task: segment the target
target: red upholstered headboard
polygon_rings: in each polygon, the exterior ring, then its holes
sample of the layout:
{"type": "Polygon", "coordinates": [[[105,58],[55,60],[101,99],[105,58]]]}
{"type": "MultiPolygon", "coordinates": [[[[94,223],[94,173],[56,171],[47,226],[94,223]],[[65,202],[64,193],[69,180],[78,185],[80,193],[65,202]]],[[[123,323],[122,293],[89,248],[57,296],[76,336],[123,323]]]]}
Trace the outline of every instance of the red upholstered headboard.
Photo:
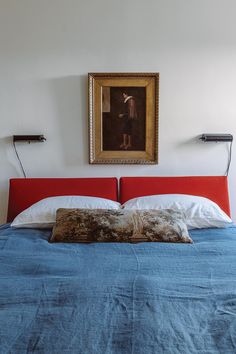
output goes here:
{"type": "Polygon", "coordinates": [[[116,201],[118,200],[118,184],[116,178],[26,178],[20,179],[11,179],[9,189],[9,200],[7,221],[9,222],[13,220],[16,215],[33,204],[40,200],[51,196],[68,195],[80,195],[100,197],[110,199],[116,201]]]}
{"type": "Polygon", "coordinates": [[[137,197],[158,194],[188,194],[206,197],[217,203],[229,216],[230,214],[230,210],[228,190],[228,181],[226,176],[192,176],[190,177],[122,177],[120,180],[120,202],[123,203],[130,199],[137,197]]]}

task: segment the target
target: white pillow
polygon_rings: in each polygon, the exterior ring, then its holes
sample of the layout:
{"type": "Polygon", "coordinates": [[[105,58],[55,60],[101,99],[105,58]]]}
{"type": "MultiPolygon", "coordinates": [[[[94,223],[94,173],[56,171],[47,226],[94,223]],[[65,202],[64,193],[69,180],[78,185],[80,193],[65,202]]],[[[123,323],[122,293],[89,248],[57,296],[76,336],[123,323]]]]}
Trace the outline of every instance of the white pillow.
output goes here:
{"type": "Polygon", "coordinates": [[[186,218],[186,222],[188,229],[203,228],[209,228],[211,227],[222,228],[226,227],[232,224],[232,220],[230,218],[216,203],[212,201],[207,198],[197,196],[180,194],[165,194],[161,195],[155,195],[136,198],[130,200],[125,203],[122,207],[126,209],[169,209],[180,210],[184,213],[186,218]]]}
{"type": "Polygon", "coordinates": [[[16,217],[12,223],[11,226],[15,228],[50,228],[54,225],[56,218],[56,212],[58,208],[73,208],[96,209],[118,209],[121,207],[120,203],[107,199],[95,197],[83,196],[59,196],[55,197],[51,197],[43,199],[29,207],[18,215],[16,217]]]}

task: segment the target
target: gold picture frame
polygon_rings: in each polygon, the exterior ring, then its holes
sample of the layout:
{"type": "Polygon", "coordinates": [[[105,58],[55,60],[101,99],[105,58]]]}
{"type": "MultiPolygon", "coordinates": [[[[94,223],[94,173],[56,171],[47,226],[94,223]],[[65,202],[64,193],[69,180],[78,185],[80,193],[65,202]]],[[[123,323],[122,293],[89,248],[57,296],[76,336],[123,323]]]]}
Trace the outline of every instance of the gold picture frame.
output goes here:
{"type": "Polygon", "coordinates": [[[89,160],[90,164],[158,164],[158,125],[159,73],[88,73],[89,89],[89,160]]]}

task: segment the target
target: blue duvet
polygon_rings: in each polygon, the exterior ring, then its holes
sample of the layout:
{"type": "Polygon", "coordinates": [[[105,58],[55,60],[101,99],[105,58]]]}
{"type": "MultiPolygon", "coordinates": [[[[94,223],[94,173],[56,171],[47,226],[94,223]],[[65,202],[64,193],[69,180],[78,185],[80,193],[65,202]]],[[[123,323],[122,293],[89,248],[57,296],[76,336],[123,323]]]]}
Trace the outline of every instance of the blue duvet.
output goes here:
{"type": "Polygon", "coordinates": [[[24,354],[29,353],[54,354],[186,354],[196,353],[207,354],[220,353],[225,354],[236,353],[236,228],[192,231],[193,244],[144,243],[136,244],[52,244],[47,242],[51,231],[29,230],[25,229],[15,230],[4,224],[0,230],[0,354],[24,354]]]}

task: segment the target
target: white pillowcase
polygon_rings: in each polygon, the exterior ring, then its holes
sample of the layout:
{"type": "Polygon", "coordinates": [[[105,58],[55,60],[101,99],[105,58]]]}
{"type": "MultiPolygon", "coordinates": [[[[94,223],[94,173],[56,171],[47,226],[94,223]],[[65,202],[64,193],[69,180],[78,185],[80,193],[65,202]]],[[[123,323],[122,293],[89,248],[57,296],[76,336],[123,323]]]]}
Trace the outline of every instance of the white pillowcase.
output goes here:
{"type": "Polygon", "coordinates": [[[51,197],[43,199],[29,207],[18,215],[17,216],[12,223],[11,226],[15,228],[50,228],[54,225],[56,218],[56,213],[57,209],[62,208],[72,208],[95,209],[118,209],[121,207],[120,203],[107,199],[103,198],[84,196],[58,196],[56,197],[51,197]]]}
{"type": "Polygon", "coordinates": [[[180,194],[164,194],[158,195],[146,196],[132,199],[123,204],[122,208],[129,209],[169,209],[180,210],[184,213],[186,218],[186,222],[188,229],[203,228],[209,228],[213,227],[218,228],[223,228],[231,225],[232,221],[228,215],[214,202],[206,198],[197,196],[180,194]]]}

